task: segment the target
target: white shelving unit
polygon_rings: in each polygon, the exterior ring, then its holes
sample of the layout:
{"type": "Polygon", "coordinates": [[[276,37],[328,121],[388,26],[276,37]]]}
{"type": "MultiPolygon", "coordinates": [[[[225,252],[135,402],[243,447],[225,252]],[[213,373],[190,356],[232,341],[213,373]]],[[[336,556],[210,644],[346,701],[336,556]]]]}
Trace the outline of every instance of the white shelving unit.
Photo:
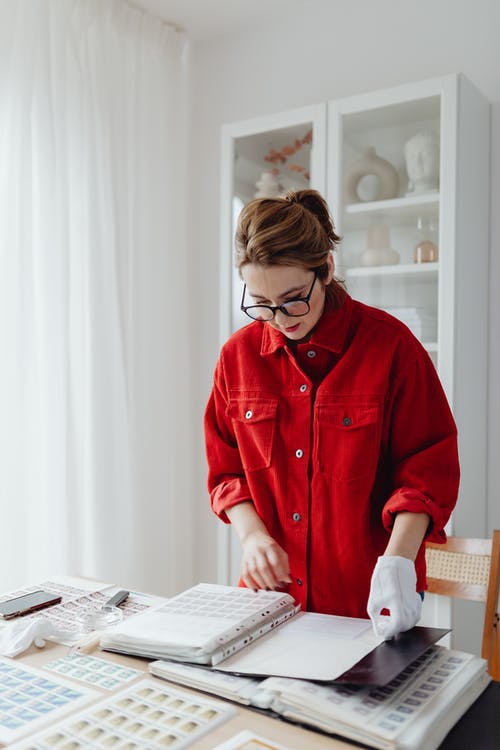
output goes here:
{"type": "MultiPolygon", "coordinates": [[[[418,309],[426,320],[422,342],[436,365],[458,425],[462,474],[461,496],[452,520],[455,535],[484,536],[486,532],[486,418],[487,324],[489,193],[489,105],[482,95],[461,75],[449,75],[224,126],[222,132],[221,195],[221,343],[244,322],[238,308],[242,285],[233,267],[233,237],[237,215],[243,204],[254,196],[259,175],[271,166],[278,166],[284,189],[313,186],[326,196],[343,243],[336,257],[337,274],[345,279],[350,294],[365,302],[397,313],[397,308],[418,309]],[[356,203],[343,201],[346,170],[363,149],[371,146],[398,170],[399,193],[391,199],[356,203]],[[403,144],[421,130],[431,130],[439,137],[439,187],[426,193],[412,193],[408,188],[403,144]],[[382,224],[389,226],[391,245],[399,254],[398,264],[366,267],[362,261],[369,227],[382,224]],[[417,220],[434,225],[438,256],[436,262],[414,263],[413,248],[422,237],[417,228],[417,220]],[[265,157],[303,139],[307,133],[312,134],[310,142],[284,164],[270,164],[265,157]],[[287,169],[295,161],[298,171],[287,169]]],[[[239,547],[230,543],[226,528],[221,528],[219,572],[220,582],[235,581],[239,566],[239,547]]],[[[430,623],[457,626],[459,618],[452,617],[450,606],[427,605],[430,623]]]]}
{"type": "MultiPolygon", "coordinates": [[[[375,306],[388,308],[416,308],[435,321],[435,335],[422,341],[436,365],[458,425],[461,467],[460,497],[450,525],[454,534],[466,536],[484,536],[486,532],[486,403],[489,188],[489,105],[479,92],[462,76],[451,75],[330,102],[328,109],[328,134],[327,197],[343,240],[337,259],[337,272],[344,277],[353,296],[375,306]],[[375,147],[376,153],[396,167],[399,178],[399,194],[392,199],[370,202],[346,203],[344,199],[346,174],[351,162],[368,146],[375,147]],[[418,194],[409,193],[403,144],[421,130],[432,130],[439,138],[439,188],[433,192],[418,194]],[[363,252],[367,245],[367,230],[378,223],[389,227],[392,248],[399,252],[400,264],[363,267],[363,252]],[[417,232],[417,220],[434,222],[439,255],[436,263],[413,263],[413,247],[422,236],[417,232]]],[[[425,606],[429,624],[458,627],[471,617],[464,610],[429,596],[425,606]]]]}

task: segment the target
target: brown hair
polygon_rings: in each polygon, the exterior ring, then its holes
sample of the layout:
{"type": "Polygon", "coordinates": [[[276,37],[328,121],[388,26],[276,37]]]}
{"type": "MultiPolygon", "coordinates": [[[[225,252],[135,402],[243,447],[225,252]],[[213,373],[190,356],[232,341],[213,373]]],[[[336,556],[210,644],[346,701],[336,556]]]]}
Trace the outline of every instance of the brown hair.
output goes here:
{"type": "MultiPolygon", "coordinates": [[[[327,260],[330,252],[335,249],[341,238],[336,234],[326,201],[317,191],[308,189],[295,192],[291,191],[279,198],[261,198],[253,200],[244,207],[239,218],[235,239],[235,264],[240,271],[247,264],[298,266],[315,271],[320,280],[326,279],[328,274],[327,260]]],[[[346,294],[341,281],[333,278],[326,288],[326,301],[337,306],[342,302],[346,294]]]]}

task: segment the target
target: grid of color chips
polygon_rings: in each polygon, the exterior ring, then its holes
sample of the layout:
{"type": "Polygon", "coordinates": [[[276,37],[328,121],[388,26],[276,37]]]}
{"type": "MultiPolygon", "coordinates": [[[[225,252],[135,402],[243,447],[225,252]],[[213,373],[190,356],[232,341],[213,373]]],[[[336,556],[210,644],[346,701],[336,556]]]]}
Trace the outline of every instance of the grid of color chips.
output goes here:
{"type": "Polygon", "coordinates": [[[59,723],[51,729],[14,746],[18,750],[70,750],[106,748],[114,750],[179,750],[187,747],[205,733],[211,730],[220,723],[235,715],[236,711],[234,707],[184,692],[150,679],[145,679],[59,723]]]}
{"type": "Polygon", "coordinates": [[[78,680],[95,687],[107,690],[115,690],[134,679],[144,674],[141,670],[134,669],[93,656],[75,653],[71,655],[67,655],[44,665],[44,668],[70,678],[78,680]]]}
{"type": "Polygon", "coordinates": [[[17,664],[14,660],[0,658],[0,742],[9,743],[30,732],[36,731],[41,725],[58,720],[62,716],[91,699],[98,697],[98,693],[74,685],[59,678],[49,679],[39,670],[17,664]]]}

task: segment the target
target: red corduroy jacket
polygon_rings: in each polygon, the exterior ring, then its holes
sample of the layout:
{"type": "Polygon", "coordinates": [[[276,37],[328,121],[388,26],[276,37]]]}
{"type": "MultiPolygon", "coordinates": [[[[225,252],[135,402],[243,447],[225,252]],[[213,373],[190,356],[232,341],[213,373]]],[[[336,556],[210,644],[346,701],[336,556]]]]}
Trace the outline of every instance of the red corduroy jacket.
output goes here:
{"type": "MultiPolygon", "coordinates": [[[[271,535],[288,553],[293,582],[287,590],[309,611],[365,618],[372,569],[388,543],[394,515],[399,511],[426,512],[431,518],[427,539],[445,541],[444,527],[456,502],[459,480],[456,426],[432,361],[420,343],[403,324],[388,314],[353,300],[348,295],[340,308],[325,311],[308,342],[291,346],[288,338],[264,323],[254,322],[235,333],[224,346],[216,367],[213,389],[205,413],[206,450],[209,468],[208,484],[213,511],[227,522],[226,509],[240,502],[251,500],[271,535]]],[[[423,544],[416,560],[417,590],[425,590],[425,561],[423,544]]]]}

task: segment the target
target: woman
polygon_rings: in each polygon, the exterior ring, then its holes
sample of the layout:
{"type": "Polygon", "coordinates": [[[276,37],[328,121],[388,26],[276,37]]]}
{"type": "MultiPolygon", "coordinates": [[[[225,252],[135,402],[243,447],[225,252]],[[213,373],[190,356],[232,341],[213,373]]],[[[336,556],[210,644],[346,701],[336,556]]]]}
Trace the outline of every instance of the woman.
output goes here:
{"type": "Polygon", "coordinates": [[[444,527],[456,501],[459,477],[456,427],[434,367],[424,348],[403,324],[386,313],[353,300],[334,278],[333,252],[338,242],[325,200],[314,190],[304,190],[279,198],[254,200],[241,211],[236,238],[236,262],[244,283],[241,308],[254,322],[235,333],[221,351],[205,416],[206,447],[209,469],[208,483],[213,511],[224,521],[232,523],[242,542],[241,584],[254,588],[285,588],[308,611],[366,618],[367,608],[376,632],[387,638],[412,627],[420,617],[425,580],[424,540],[445,541],[444,527]]]}

